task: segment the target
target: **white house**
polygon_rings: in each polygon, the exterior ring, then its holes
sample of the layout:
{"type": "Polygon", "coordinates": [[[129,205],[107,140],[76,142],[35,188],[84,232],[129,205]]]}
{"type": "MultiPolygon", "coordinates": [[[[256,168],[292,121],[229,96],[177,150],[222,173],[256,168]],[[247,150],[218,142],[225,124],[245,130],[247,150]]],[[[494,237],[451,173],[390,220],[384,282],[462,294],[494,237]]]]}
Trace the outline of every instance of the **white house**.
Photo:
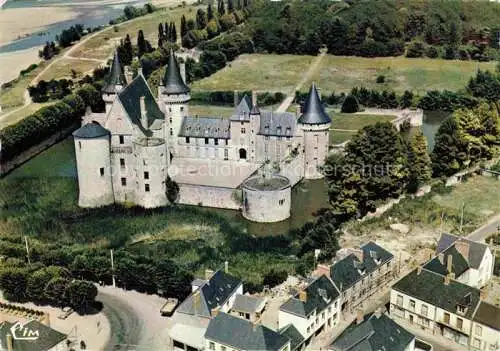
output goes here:
{"type": "Polygon", "coordinates": [[[457,343],[466,346],[470,343],[473,315],[480,302],[481,293],[479,289],[469,286],[452,279],[449,275],[445,277],[421,267],[420,266],[392,286],[390,296],[390,314],[397,318],[402,318],[428,332],[441,335],[457,343]]]}
{"type": "Polygon", "coordinates": [[[493,274],[494,263],[495,257],[491,249],[485,244],[476,242],[450,234],[444,233],[441,237],[438,243],[436,251],[436,256],[425,264],[424,268],[444,276],[451,273],[457,281],[473,287],[480,288],[486,285],[491,278],[493,274]]]}
{"type": "Polygon", "coordinates": [[[225,313],[219,312],[210,322],[205,334],[206,346],[206,350],[215,351],[248,351],[252,350],[267,351],[290,351],[290,340],[286,337],[264,326],[255,324],[249,321],[225,313]]]}
{"type": "Polygon", "coordinates": [[[179,306],[172,317],[174,324],[169,334],[171,341],[171,349],[178,351],[190,351],[203,350],[205,346],[205,340],[204,336],[211,319],[221,312],[227,313],[231,310],[237,295],[243,293],[243,286],[242,281],[228,274],[226,264],[226,269],[216,271],[213,275],[211,271],[207,272],[206,280],[195,280],[193,283],[193,291],[179,306]]]}
{"type": "Polygon", "coordinates": [[[323,275],[314,281],[303,290],[280,306],[279,315],[279,327],[283,328],[289,324],[293,325],[302,336],[307,344],[313,336],[318,335],[321,331],[332,328],[340,321],[340,293],[329,278],[323,275]]]}
{"type": "Polygon", "coordinates": [[[473,319],[471,337],[472,339],[470,345],[472,350],[477,351],[481,350],[495,351],[500,350],[500,308],[482,301],[481,301],[474,314],[473,319]]]}

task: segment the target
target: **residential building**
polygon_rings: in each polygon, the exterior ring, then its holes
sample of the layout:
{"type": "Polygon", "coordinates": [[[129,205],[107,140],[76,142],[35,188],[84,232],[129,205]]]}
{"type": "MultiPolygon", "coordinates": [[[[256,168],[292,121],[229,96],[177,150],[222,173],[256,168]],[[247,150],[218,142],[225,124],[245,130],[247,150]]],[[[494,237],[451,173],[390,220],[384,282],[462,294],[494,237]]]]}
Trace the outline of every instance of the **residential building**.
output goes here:
{"type": "Polygon", "coordinates": [[[470,349],[476,351],[482,350],[493,351],[500,351],[500,308],[482,301],[481,301],[473,316],[470,349]]]}
{"type": "Polygon", "coordinates": [[[174,351],[190,351],[203,350],[205,343],[204,335],[211,319],[221,312],[228,313],[232,308],[237,295],[243,293],[243,285],[242,281],[228,274],[227,268],[219,270],[214,273],[207,271],[205,281],[196,280],[194,283],[201,285],[197,286],[193,285],[193,291],[179,306],[172,317],[174,324],[169,334],[171,341],[171,346],[174,351]]]}
{"type": "Polygon", "coordinates": [[[301,334],[292,324],[288,324],[280,329],[279,333],[284,336],[290,340],[290,351],[298,351],[303,350],[305,345],[304,344],[305,340],[303,336],[301,334]]]}
{"type": "Polygon", "coordinates": [[[397,268],[393,254],[373,242],[371,241],[358,248],[354,249],[343,249],[339,250],[334,264],[330,266],[319,264],[315,273],[328,275],[341,293],[341,311],[350,310],[374,293],[378,291],[381,286],[389,282],[394,278],[397,268]]]}
{"type": "Polygon", "coordinates": [[[471,336],[472,318],[479,303],[481,294],[480,290],[452,279],[449,275],[444,277],[419,266],[392,286],[390,297],[390,313],[395,317],[402,318],[431,333],[441,335],[455,342],[465,346],[469,345],[471,336]]]}
{"type": "Polygon", "coordinates": [[[32,320],[25,323],[17,322],[13,323],[5,321],[0,324],[0,350],[9,351],[23,350],[36,351],[65,351],[69,349],[66,343],[67,336],[36,320],[32,320]]]}
{"type": "Polygon", "coordinates": [[[469,240],[468,239],[445,233],[441,237],[438,243],[436,251],[436,256],[425,264],[424,268],[444,276],[452,274],[457,281],[478,288],[484,287],[491,278],[493,274],[495,256],[491,249],[485,244],[469,240]]]}
{"type": "Polygon", "coordinates": [[[279,327],[282,328],[291,324],[298,330],[304,339],[307,345],[310,341],[311,337],[317,335],[322,331],[329,328],[333,328],[340,320],[340,293],[329,278],[323,274],[295,296],[287,300],[284,304],[280,306],[279,315],[279,327]]]}
{"type": "Polygon", "coordinates": [[[329,347],[328,350],[333,351],[378,351],[382,350],[391,351],[415,351],[415,336],[396,323],[380,310],[376,311],[363,317],[361,310],[358,313],[357,319],[341,333],[329,347]]]}
{"type": "Polygon", "coordinates": [[[231,314],[240,318],[248,320],[254,323],[259,320],[267,304],[267,300],[268,299],[254,296],[242,295],[236,295],[234,303],[231,309],[231,314]]]}
{"type": "Polygon", "coordinates": [[[205,334],[206,346],[205,350],[214,351],[248,351],[252,350],[267,351],[290,351],[290,340],[286,337],[264,326],[256,324],[222,312],[219,312],[210,322],[205,334]]]}

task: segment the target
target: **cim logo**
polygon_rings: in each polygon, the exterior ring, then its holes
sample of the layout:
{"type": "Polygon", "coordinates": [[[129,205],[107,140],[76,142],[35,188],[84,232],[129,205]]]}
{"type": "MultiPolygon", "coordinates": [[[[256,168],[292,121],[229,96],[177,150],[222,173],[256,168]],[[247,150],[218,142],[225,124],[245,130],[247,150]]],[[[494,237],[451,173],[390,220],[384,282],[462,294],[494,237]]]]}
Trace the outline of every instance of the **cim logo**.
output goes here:
{"type": "Polygon", "coordinates": [[[37,340],[39,337],[39,332],[38,330],[34,330],[24,327],[20,322],[16,322],[10,329],[14,340],[31,340],[29,341],[37,340]]]}

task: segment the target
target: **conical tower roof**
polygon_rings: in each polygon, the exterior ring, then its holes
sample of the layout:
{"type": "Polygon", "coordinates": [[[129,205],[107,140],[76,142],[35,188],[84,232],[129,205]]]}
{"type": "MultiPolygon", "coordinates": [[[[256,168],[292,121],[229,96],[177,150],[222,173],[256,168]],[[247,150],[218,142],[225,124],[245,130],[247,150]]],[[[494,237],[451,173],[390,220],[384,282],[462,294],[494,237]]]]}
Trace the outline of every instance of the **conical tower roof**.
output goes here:
{"type": "Polygon", "coordinates": [[[168,94],[182,94],[190,92],[190,88],[184,82],[181,75],[179,66],[174,54],[171,49],[170,52],[167,69],[166,68],[165,74],[162,81],[162,84],[165,88],[165,92],[168,94]]]}
{"type": "Polygon", "coordinates": [[[260,114],[260,110],[257,104],[253,105],[253,106],[250,112],[251,115],[258,115],[260,114]]]}
{"type": "Polygon", "coordinates": [[[124,73],[120,63],[117,50],[115,53],[111,67],[109,76],[103,89],[103,91],[108,93],[112,93],[116,92],[115,86],[120,85],[123,87],[127,85],[124,73]]]}
{"type": "Polygon", "coordinates": [[[325,111],[318,94],[315,84],[313,83],[310,90],[305,104],[303,113],[297,122],[304,124],[314,125],[331,123],[331,119],[325,111]]]}

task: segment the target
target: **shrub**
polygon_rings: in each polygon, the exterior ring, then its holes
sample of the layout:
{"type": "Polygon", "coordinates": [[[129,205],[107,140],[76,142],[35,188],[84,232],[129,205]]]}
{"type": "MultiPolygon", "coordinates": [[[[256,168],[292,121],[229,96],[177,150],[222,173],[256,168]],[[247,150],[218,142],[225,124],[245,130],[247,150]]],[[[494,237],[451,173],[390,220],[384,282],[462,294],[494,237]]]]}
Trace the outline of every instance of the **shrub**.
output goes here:
{"type": "Polygon", "coordinates": [[[430,58],[435,58],[439,57],[439,53],[438,49],[434,46],[430,46],[432,45],[428,46],[425,52],[425,55],[430,58]]]}
{"type": "Polygon", "coordinates": [[[276,271],[273,269],[264,275],[263,281],[263,285],[268,287],[270,288],[274,287],[282,283],[287,279],[288,275],[287,271],[276,271]]]}
{"type": "Polygon", "coordinates": [[[376,82],[376,83],[380,84],[385,83],[385,76],[383,75],[379,75],[378,77],[377,75],[376,82]]]}
{"type": "Polygon", "coordinates": [[[341,112],[346,113],[354,113],[359,111],[359,105],[358,101],[356,97],[352,95],[348,95],[345,99],[342,105],[341,112]]]}
{"type": "Polygon", "coordinates": [[[406,56],[406,57],[411,58],[415,58],[422,57],[424,53],[425,49],[425,44],[422,42],[417,41],[410,43],[407,49],[406,56]]]}

